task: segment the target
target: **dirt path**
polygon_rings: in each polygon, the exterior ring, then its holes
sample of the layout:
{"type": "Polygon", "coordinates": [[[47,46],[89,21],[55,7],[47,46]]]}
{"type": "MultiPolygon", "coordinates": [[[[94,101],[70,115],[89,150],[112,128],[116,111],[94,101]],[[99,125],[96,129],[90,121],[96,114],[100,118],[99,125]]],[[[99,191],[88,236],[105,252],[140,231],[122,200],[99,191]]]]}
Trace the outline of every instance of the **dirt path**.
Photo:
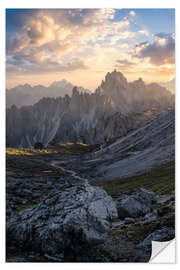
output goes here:
{"type": "Polygon", "coordinates": [[[63,162],[58,161],[60,160],[53,160],[53,162],[52,160],[50,164],[52,164],[50,165],[56,168],[60,169],[64,172],[71,175],[72,177],[76,179],[81,181],[89,183],[88,182],[88,180],[79,176],[76,172],[72,170],[66,169],[64,167],[60,166],[61,163],[65,163],[63,162]]]}

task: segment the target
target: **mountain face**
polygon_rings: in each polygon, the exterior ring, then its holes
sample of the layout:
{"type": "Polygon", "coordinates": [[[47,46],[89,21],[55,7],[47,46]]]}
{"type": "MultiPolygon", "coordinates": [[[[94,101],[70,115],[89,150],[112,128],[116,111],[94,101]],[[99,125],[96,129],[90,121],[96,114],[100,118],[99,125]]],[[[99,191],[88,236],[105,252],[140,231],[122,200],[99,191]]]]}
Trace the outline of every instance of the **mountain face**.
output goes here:
{"type": "Polygon", "coordinates": [[[95,152],[93,157],[91,159],[84,162],[85,167],[89,165],[93,168],[98,168],[95,170],[88,170],[93,172],[96,177],[100,176],[108,179],[112,179],[126,177],[130,176],[147,171],[155,167],[158,167],[169,162],[174,161],[175,155],[175,131],[174,110],[171,110],[166,113],[157,117],[157,118],[152,121],[144,126],[136,130],[131,132],[127,135],[122,138],[118,139],[113,143],[109,145],[106,145],[96,152],[95,152]]]}
{"type": "Polygon", "coordinates": [[[130,113],[133,111],[143,111],[152,110],[152,108],[162,110],[168,107],[172,99],[172,95],[165,89],[159,85],[155,83],[145,84],[141,78],[133,82],[129,83],[122,73],[115,70],[111,73],[108,72],[105,78],[105,81],[102,81],[101,86],[96,90],[112,99],[113,103],[117,110],[124,114],[130,113]]]}
{"type": "MultiPolygon", "coordinates": [[[[32,86],[28,84],[22,85],[17,86],[11,89],[7,89],[6,92],[6,104],[8,108],[12,106],[12,105],[16,105],[18,107],[33,105],[34,104],[44,97],[57,97],[62,96],[63,98],[66,94],[70,96],[72,95],[72,90],[74,86],[70,83],[64,79],[63,80],[54,82],[48,87],[43,86],[41,85],[37,85],[33,87],[32,86]]],[[[80,87],[79,91],[84,92],[91,92],[88,90],[80,87]]]]}
{"type": "MultiPolygon", "coordinates": [[[[54,98],[44,98],[32,106],[25,106],[21,108],[14,106],[7,109],[6,124],[7,146],[20,147],[33,147],[37,140],[46,146],[50,143],[57,142],[73,142],[82,141],[89,144],[101,143],[112,139],[116,137],[120,137],[137,128],[142,126],[149,121],[153,119],[159,114],[166,112],[168,109],[173,107],[174,99],[170,92],[157,84],[145,84],[142,79],[129,83],[122,73],[114,71],[107,74],[104,80],[94,93],[90,94],[82,91],[82,88],[74,87],[70,98],[69,96],[54,98]]],[[[59,83],[55,83],[55,87],[59,83]]]]}

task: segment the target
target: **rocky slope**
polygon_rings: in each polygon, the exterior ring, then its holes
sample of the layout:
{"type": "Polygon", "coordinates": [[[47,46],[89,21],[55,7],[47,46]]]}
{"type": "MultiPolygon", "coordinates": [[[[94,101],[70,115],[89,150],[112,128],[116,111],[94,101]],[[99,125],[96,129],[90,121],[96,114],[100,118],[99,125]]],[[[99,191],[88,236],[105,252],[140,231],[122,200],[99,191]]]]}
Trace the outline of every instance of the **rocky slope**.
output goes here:
{"type": "Polygon", "coordinates": [[[144,262],[149,261],[151,254],[151,240],[158,241],[168,241],[174,238],[174,184],[174,169],[167,171],[167,166],[158,169],[157,174],[149,170],[147,175],[130,179],[120,179],[109,184],[109,190],[106,181],[97,182],[101,187],[90,186],[82,175],[78,177],[78,172],[66,168],[66,162],[70,168],[73,160],[79,160],[79,154],[66,154],[61,151],[52,153],[37,151],[33,155],[25,154],[7,154],[7,194],[6,198],[7,214],[7,262],[54,262],[144,262]],[[116,197],[111,190],[114,185],[116,197]],[[57,159],[60,164],[53,165],[57,159]],[[106,192],[102,190],[103,186],[106,192]]]}
{"type": "Polygon", "coordinates": [[[146,84],[140,79],[129,84],[122,73],[115,71],[106,75],[105,79],[95,92],[91,94],[87,93],[82,93],[81,89],[74,87],[72,97],[67,96],[56,98],[44,98],[32,106],[28,106],[20,108],[13,106],[7,110],[6,122],[7,146],[20,147],[33,147],[36,141],[43,143],[45,147],[50,143],[55,142],[73,142],[82,141],[88,144],[100,143],[111,140],[117,137],[123,136],[132,130],[139,128],[159,114],[160,114],[172,107],[174,103],[174,99],[170,92],[157,84],[146,84]]]}
{"type": "MultiPolygon", "coordinates": [[[[80,159],[71,159],[71,168],[73,168],[83,175],[88,175],[89,178],[94,178],[97,180],[105,180],[118,179],[124,177],[128,177],[141,174],[152,169],[171,162],[174,162],[175,156],[175,114],[174,110],[170,110],[162,115],[158,116],[153,120],[147,124],[135,130],[130,130],[127,135],[112,140],[99,145],[97,149],[92,152],[88,155],[84,156],[80,159]]],[[[68,169],[68,164],[64,164],[68,169]]]]}
{"type": "Polygon", "coordinates": [[[110,144],[105,144],[101,146],[101,149],[93,153],[90,158],[88,158],[83,162],[85,170],[89,169],[88,170],[92,172],[92,176],[97,178],[110,179],[125,177],[133,175],[138,174],[174,160],[175,156],[175,149],[174,145],[175,135],[174,130],[175,126],[174,119],[174,110],[171,110],[162,116],[160,116],[144,126],[134,131],[110,144]]]}

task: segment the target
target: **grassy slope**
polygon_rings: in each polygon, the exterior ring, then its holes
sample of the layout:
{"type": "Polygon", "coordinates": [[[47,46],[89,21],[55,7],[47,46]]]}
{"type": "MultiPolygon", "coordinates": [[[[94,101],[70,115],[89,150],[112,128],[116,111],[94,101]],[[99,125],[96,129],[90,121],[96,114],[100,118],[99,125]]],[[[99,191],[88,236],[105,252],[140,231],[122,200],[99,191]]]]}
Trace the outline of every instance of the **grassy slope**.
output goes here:
{"type": "Polygon", "coordinates": [[[143,174],[131,177],[106,181],[95,182],[92,184],[97,185],[98,185],[105,189],[109,195],[113,197],[117,197],[119,195],[123,193],[127,194],[133,192],[134,189],[142,187],[155,192],[158,194],[167,194],[173,190],[174,190],[175,182],[175,166],[174,162],[171,162],[158,168],[153,169],[143,174]]]}
{"type": "MultiPolygon", "coordinates": [[[[106,252],[106,256],[112,261],[118,261],[115,255],[123,256],[127,259],[129,252],[134,250],[138,244],[142,241],[151,233],[165,226],[170,228],[174,228],[175,224],[175,215],[174,211],[169,208],[161,217],[156,220],[148,222],[142,225],[137,218],[136,223],[131,225],[130,227],[120,228],[113,228],[109,231],[108,236],[108,245],[101,245],[101,252],[106,252]],[[128,239],[127,236],[128,231],[132,231],[135,232],[132,239],[128,239]],[[124,246],[124,252],[119,243],[122,241],[123,237],[125,237],[124,246]],[[128,247],[131,243],[132,247],[128,247]]],[[[102,187],[106,190],[108,194],[115,198],[124,193],[132,193],[136,189],[141,187],[146,188],[155,192],[160,195],[164,194],[168,194],[174,190],[175,182],[175,166],[174,162],[170,162],[170,163],[137,176],[127,178],[104,181],[93,183],[102,187]]],[[[148,254],[146,258],[144,253],[137,256],[137,262],[143,261],[148,261],[151,255],[149,251],[149,256],[148,254]]],[[[168,205],[169,201],[164,204],[155,204],[151,209],[159,208],[168,205]]]]}
{"type": "Polygon", "coordinates": [[[55,145],[41,150],[37,149],[23,148],[24,149],[12,148],[6,148],[6,167],[7,171],[13,171],[17,173],[22,173],[20,172],[29,173],[43,175],[59,175],[60,170],[58,170],[52,166],[45,162],[47,157],[56,158],[61,155],[67,155],[65,154],[73,155],[73,154],[77,155],[85,153],[89,151],[89,146],[81,143],[64,143],[66,144],[60,143],[55,144],[55,145]]]}
{"type": "Polygon", "coordinates": [[[58,154],[80,154],[90,150],[90,148],[88,145],[81,143],[56,143],[56,144],[47,148],[41,150],[37,149],[23,148],[24,149],[12,148],[6,148],[6,154],[9,155],[15,155],[30,156],[39,155],[58,154]]]}

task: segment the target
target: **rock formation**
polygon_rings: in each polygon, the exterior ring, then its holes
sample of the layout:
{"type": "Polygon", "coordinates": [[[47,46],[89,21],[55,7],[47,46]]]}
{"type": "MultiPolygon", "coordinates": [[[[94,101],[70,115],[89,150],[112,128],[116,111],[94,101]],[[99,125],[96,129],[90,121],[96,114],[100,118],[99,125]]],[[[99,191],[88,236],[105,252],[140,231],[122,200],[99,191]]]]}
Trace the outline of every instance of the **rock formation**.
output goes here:
{"type": "Polygon", "coordinates": [[[66,187],[61,191],[53,191],[35,207],[19,212],[19,214],[11,217],[7,224],[7,238],[8,246],[12,248],[13,246],[18,249],[29,250],[40,252],[44,254],[54,255],[71,250],[71,252],[76,252],[86,247],[90,247],[99,244],[104,243],[107,233],[110,228],[110,223],[113,218],[117,218],[117,210],[115,204],[110,196],[104,191],[98,187],[93,187],[85,183],[81,184],[77,184],[66,187]]]}
{"type": "Polygon", "coordinates": [[[28,106],[20,108],[13,106],[7,110],[6,124],[7,146],[18,147],[32,147],[36,141],[42,142],[45,147],[51,142],[73,142],[82,141],[89,144],[101,143],[125,135],[130,131],[142,126],[147,122],[151,120],[157,115],[166,111],[173,106],[174,101],[172,96],[169,91],[157,84],[151,84],[147,85],[140,79],[132,83],[128,83],[125,77],[119,72],[115,71],[107,74],[105,80],[97,90],[93,94],[86,93],[82,93],[82,89],[77,87],[73,89],[72,97],[67,96],[55,98],[44,98],[32,106],[28,106]]]}
{"type": "Polygon", "coordinates": [[[130,196],[126,196],[126,197],[118,200],[117,204],[118,214],[119,218],[132,217],[136,217],[144,215],[150,212],[150,207],[156,202],[156,198],[154,193],[149,191],[142,188],[136,191],[136,194],[130,196]]]}
{"type": "Polygon", "coordinates": [[[142,127],[128,133],[128,135],[118,139],[114,142],[108,145],[104,145],[101,149],[95,152],[93,156],[91,162],[87,161],[87,165],[91,166],[91,168],[98,168],[93,170],[93,177],[97,177],[110,179],[114,179],[134,175],[149,170],[153,168],[174,160],[175,156],[174,137],[175,131],[174,110],[171,110],[163,115],[158,117],[149,123],[142,127]]]}
{"type": "Polygon", "coordinates": [[[166,227],[161,228],[163,229],[159,229],[155,231],[146,237],[143,242],[138,245],[137,247],[144,250],[144,252],[150,251],[152,248],[152,241],[156,241],[161,242],[168,241],[172,240],[175,236],[175,231],[174,229],[170,229],[166,227]]]}

